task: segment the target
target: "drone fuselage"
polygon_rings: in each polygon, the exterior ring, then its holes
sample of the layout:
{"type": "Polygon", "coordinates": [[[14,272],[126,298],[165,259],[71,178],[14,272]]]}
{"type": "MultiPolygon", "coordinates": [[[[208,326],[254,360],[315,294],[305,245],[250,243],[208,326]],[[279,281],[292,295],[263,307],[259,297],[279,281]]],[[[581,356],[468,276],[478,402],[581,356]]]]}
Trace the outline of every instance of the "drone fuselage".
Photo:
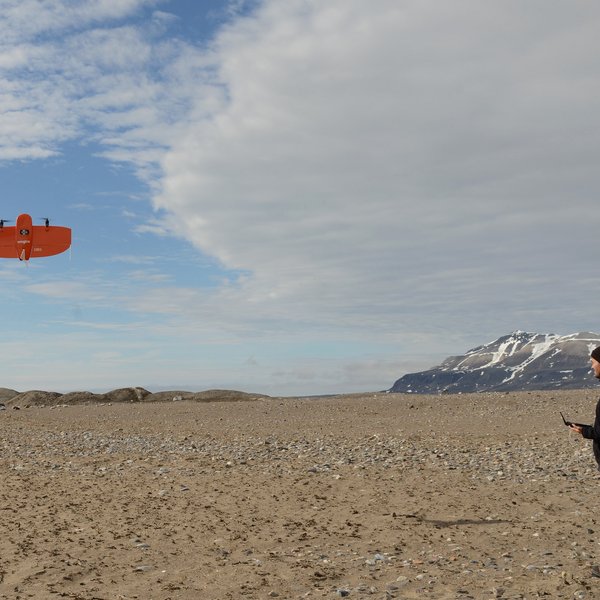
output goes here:
{"type": "Polygon", "coordinates": [[[27,261],[31,258],[44,257],[59,254],[67,250],[71,244],[71,228],[56,226],[50,226],[48,219],[43,226],[33,225],[31,216],[27,214],[22,214],[17,217],[15,226],[8,227],[4,226],[0,228],[0,258],[17,258],[22,261],[27,261]]]}

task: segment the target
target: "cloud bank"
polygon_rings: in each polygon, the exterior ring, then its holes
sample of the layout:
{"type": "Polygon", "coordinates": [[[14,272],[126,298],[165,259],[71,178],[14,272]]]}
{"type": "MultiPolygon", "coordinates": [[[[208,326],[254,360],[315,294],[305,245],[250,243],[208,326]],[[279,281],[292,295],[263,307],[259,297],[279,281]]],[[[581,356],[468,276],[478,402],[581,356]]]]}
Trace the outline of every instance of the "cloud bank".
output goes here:
{"type": "Polygon", "coordinates": [[[217,110],[200,115],[166,153],[156,206],[173,214],[173,228],[228,267],[248,274],[221,294],[212,309],[306,324],[311,327],[413,339],[413,332],[436,332],[452,337],[486,335],[514,328],[577,328],[585,320],[584,295],[598,290],[590,281],[599,136],[591,125],[600,89],[594,48],[600,27],[600,9],[582,2],[547,5],[510,2],[492,5],[466,0],[445,3],[380,1],[375,8],[357,0],[293,1],[284,3],[265,1],[250,17],[238,20],[219,34],[211,50],[218,84],[226,93],[217,110]]]}

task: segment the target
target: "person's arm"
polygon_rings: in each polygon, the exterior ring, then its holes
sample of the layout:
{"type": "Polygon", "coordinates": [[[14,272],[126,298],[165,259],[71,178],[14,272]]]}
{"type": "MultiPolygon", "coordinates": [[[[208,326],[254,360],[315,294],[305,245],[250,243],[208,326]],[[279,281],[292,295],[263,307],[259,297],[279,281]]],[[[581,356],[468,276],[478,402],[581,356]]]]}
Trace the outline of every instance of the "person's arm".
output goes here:
{"type": "Polygon", "coordinates": [[[569,427],[572,431],[578,433],[587,439],[597,440],[600,441],[600,400],[596,406],[596,417],[593,425],[580,424],[576,424],[572,423],[569,427]]]}
{"type": "Polygon", "coordinates": [[[574,425],[570,428],[579,433],[586,439],[600,439],[597,432],[595,426],[587,425],[578,426],[574,425]]]}

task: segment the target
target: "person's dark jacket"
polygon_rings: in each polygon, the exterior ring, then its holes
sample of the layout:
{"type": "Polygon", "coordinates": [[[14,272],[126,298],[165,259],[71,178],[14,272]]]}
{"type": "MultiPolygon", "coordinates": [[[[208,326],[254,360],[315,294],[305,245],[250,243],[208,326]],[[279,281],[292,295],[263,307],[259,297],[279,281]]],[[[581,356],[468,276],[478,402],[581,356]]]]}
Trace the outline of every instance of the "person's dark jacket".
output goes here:
{"type": "Polygon", "coordinates": [[[593,440],[593,449],[594,455],[600,471],[600,399],[596,406],[596,415],[594,425],[584,425],[582,429],[582,434],[584,438],[593,440]]]}

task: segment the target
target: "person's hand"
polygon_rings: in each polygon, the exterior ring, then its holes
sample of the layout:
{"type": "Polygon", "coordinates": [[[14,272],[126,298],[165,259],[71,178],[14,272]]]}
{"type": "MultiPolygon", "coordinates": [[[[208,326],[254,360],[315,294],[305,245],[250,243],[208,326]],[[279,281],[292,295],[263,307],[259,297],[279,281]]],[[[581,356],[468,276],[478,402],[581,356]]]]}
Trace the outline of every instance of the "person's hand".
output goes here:
{"type": "Polygon", "coordinates": [[[574,424],[569,425],[569,429],[581,435],[583,430],[582,427],[579,426],[574,424]]]}

